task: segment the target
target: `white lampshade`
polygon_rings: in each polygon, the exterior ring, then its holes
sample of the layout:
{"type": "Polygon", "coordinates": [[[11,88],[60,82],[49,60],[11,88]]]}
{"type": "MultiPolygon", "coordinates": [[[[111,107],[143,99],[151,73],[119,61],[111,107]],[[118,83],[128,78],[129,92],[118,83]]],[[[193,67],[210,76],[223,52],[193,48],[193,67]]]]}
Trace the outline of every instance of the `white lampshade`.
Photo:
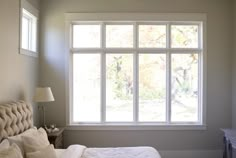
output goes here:
{"type": "Polygon", "coordinates": [[[35,96],[34,97],[34,101],[37,102],[49,102],[54,101],[54,98],[50,87],[40,87],[36,88],[35,96]]]}

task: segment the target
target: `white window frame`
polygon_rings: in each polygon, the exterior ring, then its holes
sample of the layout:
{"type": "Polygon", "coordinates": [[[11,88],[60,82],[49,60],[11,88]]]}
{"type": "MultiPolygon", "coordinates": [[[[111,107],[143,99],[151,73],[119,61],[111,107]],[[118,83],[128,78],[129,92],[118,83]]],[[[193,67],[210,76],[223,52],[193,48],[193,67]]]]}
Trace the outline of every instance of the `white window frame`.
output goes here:
{"type": "Polygon", "coordinates": [[[20,54],[26,55],[34,57],[38,57],[38,27],[39,11],[34,7],[26,0],[21,0],[20,11],[20,38],[19,40],[20,54]],[[22,48],[22,21],[23,17],[29,19],[30,23],[31,23],[29,27],[29,40],[28,45],[29,43],[29,49],[26,49],[22,48]],[[36,37],[35,41],[32,40],[33,33],[32,30],[33,25],[35,25],[36,29],[35,27],[36,33],[36,37]],[[33,43],[31,42],[36,42],[35,43],[36,50],[34,51],[32,47],[33,47],[33,43]]]}
{"type": "MultiPolygon", "coordinates": [[[[65,13],[65,20],[66,29],[65,31],[66,45],[65,55],[66,63],[66,124],[68,129],[73,130],[206,130],[206,84],[207,78],[206,72],[207,68],[206,61],[206,49],[207,51],[206,42],[206,27],[207,19],[206,14],[196,13],[179,13],[175,14],[169,13],[164,14],[154,13],[108,13],[110,14],[102,13],[65,13]],[[134,51],[147,52],[154,53],[167,52],[172,52],[166,54],[188,52],[189,50],[194,51],[201,52],[199,56],[199,87],[199,95],[200,109],[199,117],[200,119],[198,123],[178,122],[174,123],[170,123],[170,116],[167,115],[167,119],[166,121],[170,124],[152,123],[142,123],[138,122],[126,123],[104,123],[102,120],[100,124],[95,124],[83,123],[79,124],[73,123],[72,118],[72,113],[73,87],[72,78],[73,69],[72,56],[73,52],[77,52],[83,49],[72,48],[72,25],[79,22],[90,22],[105,23],[113,22],[130,23],[136,25],[136,23],[148,22],[152,23],[153,22],[157,24],[167,24],[167,28],[172,24],[185,24],[183,23],[192,24],[197,24],[201,25],[199,32],[200,38],[199,48],[194,49],[188,48],[181,48],[161,49],[163,48],[157,49],[143,48],[138,48],[134,51]]],[[[119,53],[126,52],[132,52],[135,50],[132,48],[119,48],[119,53]]],[[[103,102],[106,93],[102,91],[102,105],[101,111],[104,111],[105,104],[103,102]]],[[[138,73],[137,67],[134,73],[134,82],[138,83],[137,78],[138,73]]],[[[134,89],[134,103],[135,105],[138,101],[137,97],[135,97],[138,93],[138,91],[134,89]]],[[[99,48],[92,48],[90,49],[86,49],[86,52],[96,52],[99,48]]],[[[137,119],[138,109],[134,109],[134,119],[138,120],[137,119]]],[[[113,48],[106,48],[106,51],[112,52],[113,48]]],[[[167,40],[167,48],[170,48],[170,41],[167,40]]],[[[134,41],[134,48],[137,47],[137,42],[139,41],[134,41]]],[[[167,105],[167,111],[172,110],[167,105]]],[[[104,46],[105,41],[102,41],[101,45],[104,46]]],[[[101,81],[103,86],[105,85],[105,81],[101,81]]],[[[105,116],[101,116],[103,121],[105,116]]],[[[168,75],[172,72],[167,71],[168,75]]],[[[117,47],[113,50],[117,51],[117,47]]],[[[138,58],[134,54],[134,58],[138,58]]],[[[101,63],[103,68],[105,66],[101,63]]],[[[168,93],[167,97],[171,95],[168,93]]],[[[134,36],[139,34],[135,33],[134,36]]],[[[171,34],[168,31],[167,34],[171,34]]],[[[102,56],[103,59],[106,56],[102,56]]],[[[106,73],[102,73],[103,76],[106,73]]],[[[104,33],[104,30],[101,32],[104,33]]]]}

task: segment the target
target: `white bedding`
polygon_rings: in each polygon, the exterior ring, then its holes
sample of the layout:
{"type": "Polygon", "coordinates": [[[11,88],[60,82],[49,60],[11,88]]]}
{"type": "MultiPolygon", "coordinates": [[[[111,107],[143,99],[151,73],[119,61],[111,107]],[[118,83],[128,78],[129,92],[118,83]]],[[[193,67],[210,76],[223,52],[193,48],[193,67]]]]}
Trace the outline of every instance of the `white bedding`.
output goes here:
{"type": "Polygon", "coordinates": [[[130,147],[110,148],[86,148],[85,146],[77,145],[72,145],[66,149],[55,149],[57,154],[58,158],[161,158],[161,157],[158,152],[158,151],[151,147],[130,147]]]}

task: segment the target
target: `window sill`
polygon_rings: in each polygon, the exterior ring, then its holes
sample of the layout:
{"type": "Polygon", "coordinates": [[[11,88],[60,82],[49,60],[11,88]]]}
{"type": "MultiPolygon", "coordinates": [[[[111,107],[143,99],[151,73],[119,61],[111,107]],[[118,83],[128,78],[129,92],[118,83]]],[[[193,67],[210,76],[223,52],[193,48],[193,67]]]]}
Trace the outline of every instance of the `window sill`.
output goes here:
{"type": "Polygon", "coordinates": [[[22,49],[21,47],[20,51],[20,55],[21,54],[33,57],[37,58],[38,57],[38,53],[37,52],[29,51],[31,50],[22,49]]]}
{"type": "Polygon", "coordinates": [[[66,130],[206,130],[207,128],[207,126],[206,125],[194,124],[189,125],[183,124],[179,125],[181,124],[175,125],[177,124],[169,125],[161,125],[157,124],[133,125],[119,125],[111,124],[107,125],[89,124],[85,125],[85,124],[82,125],[75,124],[71,125],[68,125],[66,128],[66,130]]]}

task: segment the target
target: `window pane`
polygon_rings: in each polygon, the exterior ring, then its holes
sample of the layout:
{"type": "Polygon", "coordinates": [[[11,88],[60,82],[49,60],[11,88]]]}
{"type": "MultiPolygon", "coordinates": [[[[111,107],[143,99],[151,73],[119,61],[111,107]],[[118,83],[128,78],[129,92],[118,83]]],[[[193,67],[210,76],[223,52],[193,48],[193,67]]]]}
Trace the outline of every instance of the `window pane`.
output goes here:
{"type": "Polygon", "coordinates": [[[198,25],[172,25],[171,28],[171,47],[174,48],[198,48],[198,25]]]}
{"type": "Polygon", "coordinates": [[[101,32],[100,25],[73,25],[73,48],[99,48],[100,46],[100,40],[101,32]]]}
{"type": "Polygon", "coordinates": [[[140,54],[139,57],[139,121],[143,121],[150,122],[154,121],[158,122],[162,122],[166,120],[166,55],[164,54],[140,54]]]}
{"type": "Polygon", "coordinates": [[[139,47],[148,48],[165,48],[166,46],[166,25],[139,25],[139,47]]]}
{"type": "Polygon", "coordinates": [[[172,57],[172,90],[171,101],[172,107],[171,120],[175,122],[175,121],[184,122],[197,122],[198,120],[198,66],[198,55],[196,54],[173,54],[172,57]]]}
{"type": "Polygon", "coordinates": [[[122,122],[123,121],[133,121],[133,55],[131,54],[107,54],[106,57],[106,71],[107,75],[106,86],[106,121],[113,122],[118,121],[122,122]]]}
{"type": "Polygon", "coordinates": [[[129,48],[133,47],[133,25],[106,25],[106,47],[113,48],[129,48]]]}
{"type": "Polygon", "coordinates": [[[21,45],[22,43],[22,48],[25,49],[29,49],[29,28],[30,20],[23,16],[22,19],[22,34],[21,37],[22,35],[21,43],[22,41],[21,45]]]}
{"type": "Polygon", "coordinates": [[[21,34],[21,48],[35,52],[36,52],[37,43],[37,17],[36,17],[29,12],[27,10],[23,9],[22,13],[22,17],[21,34]]]}
{"type": "Polygon", "coordinates": [[[36,51],[37,47],[36,49],[37,45],[36,47],[37,43],[37,19],[33,19],[32,22],[32,46],[31,50],[35,52],[36,52],[36,51]]]}
{"type": "Polygon", "coordinates": [[[99,122],[100,120],[100,62],[100,54],[74,54],[73,57],[73,121],[76,122],[99,122]]]}

